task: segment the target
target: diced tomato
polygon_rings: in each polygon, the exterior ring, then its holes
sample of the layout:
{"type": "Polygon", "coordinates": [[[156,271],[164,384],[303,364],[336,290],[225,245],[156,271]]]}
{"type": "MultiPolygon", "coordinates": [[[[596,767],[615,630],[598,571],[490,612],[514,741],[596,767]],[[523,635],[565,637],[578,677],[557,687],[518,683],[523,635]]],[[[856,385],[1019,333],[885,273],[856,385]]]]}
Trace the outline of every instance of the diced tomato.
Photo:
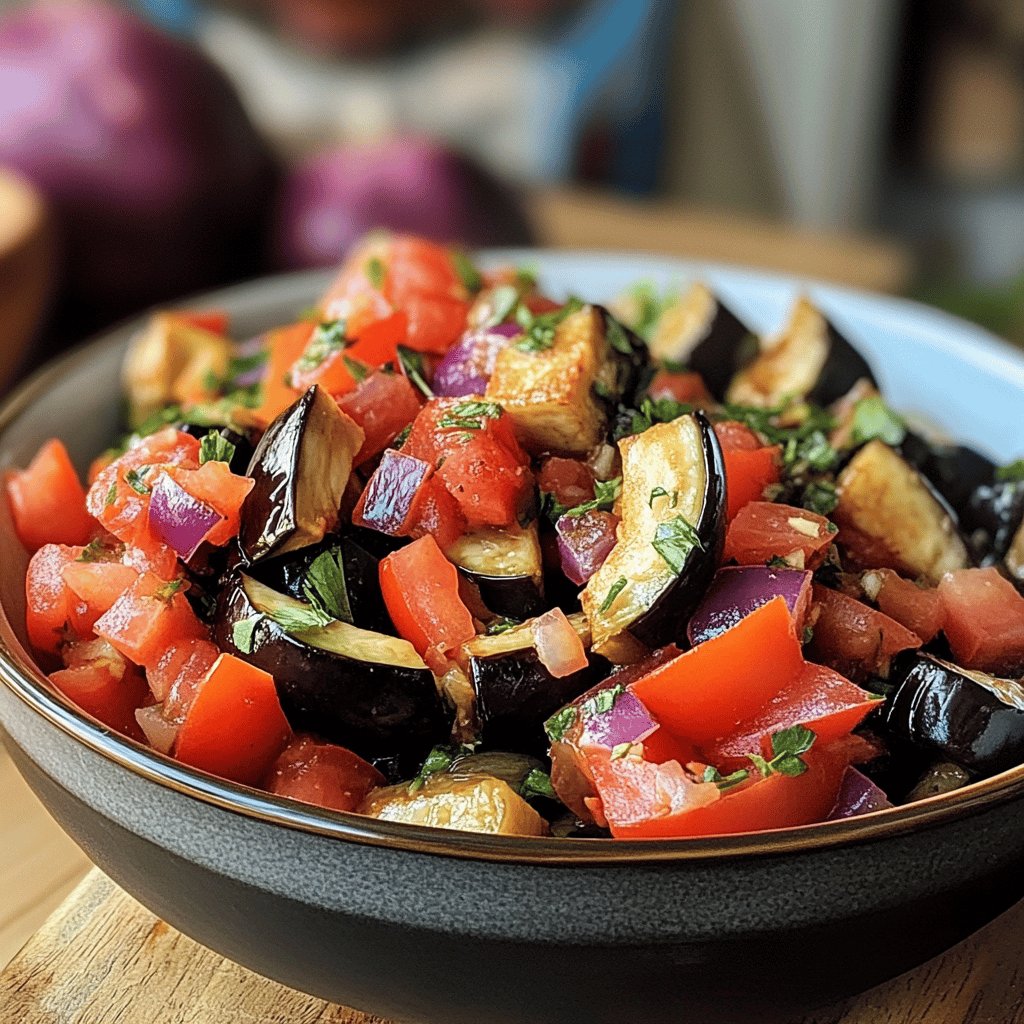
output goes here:
{"type": "Polygon", "coordinates": [[[255,785],[264,777],[290,737],[290,727],[281,707],[273,677],[268,673],[229,654],[221,653],[199,685],[178,734],[173,755],[182,762],[212,774],[244,784],[255,785]]]}
{"type": "Polygon", "coordinates": [[[872,572],[881,582],[876,601],[880,610],[919,636],[924,644],[933,639],[942,628],[943,620],[942,602],[937,589],[921,587],[909,580],[903,579],[892,569],[879,569],[872,572]]]}
{"type": "Polygon", "coordinates": [[[816,568],[823,562],[836,534],[827,519],[810,511],[785,505],[761,501],[752,501],[740,509],[728,527],[724,552],[724,560],[733,560],[742,565],[763,565],[775,558],[781,558],[794,568],[816,568]]]}
{"type": "Polygon", "coordinates": [[[938,587],[944,614],[944,631],[957,663],[964,667],[978,669],[998,674],[1017,674],[1024,666],[1024,600],[1013,585],[993,567],[981,569],[965,569],[945,574],[938,587]]]}
{"type": "Polygon", "coordinates": [[[55,438],[43,445],[26,469],[12,472],[6,479],[6,488],[16,531],[21,542],[31,553],[48,544],[85,545],[95,530],[95,524],[85,507],[85,492],[63,443],[55,438]]]}
{"type": "Polygon", "coordinates": [[[406,342],[411,349],[427,353],[444,354],[465,331],[470,304],[466,301],[434,295],[415,295],[404,300],[400,307],[408,319],[406,342]]]}
{"type": "Polygon", "coordinates": [[[415,513],[425,497],[424,485],[433,473],[432,466],[426,461],[414,457],[406,452],[387,448],[380,463],[368,481],[353,511],[352,520],[354,525],[362,526],[393,536],[407,536],[416,522],[415,513]]]}
{"type": "Polygon", "coordinates": [[[653,400],[668,399],[681,403],[699,406],[710,403],[712,399],[700,374],[687,371],[677,372],[662,368],[657,370],[648,388],[648,395],[653,400]]]}
{"type": "Polygon", "coordinates": [[[353,463],[358,466],[381,453],[418,414],[421,404],[419,393],[404,376],[396,373],[374,372],[366,377],[353,392],[340,398],[338,406],[364,430],[365,439],[353,463]]]}
{"type": "Polygon", "coordinates": [[[173,640],[156,663],[146,671],[147,681],[156,701],[164,705],[164,716],[170,721],[180,723],[199,684],[206,675],[220,653],[215,644],[205,639],[173,640]]]}
{"type": "Polygon", "coordinates": [[[419,295],[437,295],[466,300],[467,294],[453,262],[452,251],[449,247],[421,238],[409,235],[396,235],[391,238],[385,257],[385,276],[383,291],[397,308],[404,308],[404,303],[408,298],[419,295]]]}
{"type": "Polygon", "coordinates": [[[887,675],[891,657],[901,651],[921,647],[922,639],[890,617],[849,596],[815,583],[813,590],[813,604],[811,616],[813,635],[809,648],[809,656],[854,679],[864,679],[873,674],[887,675]]]}
{"type": "Polygon", "coordinates": [[[74,596],[86,606],[85,618],[91,621],[91,628],[99,617],[108,610],[124,592],[128,590],[139,576],[135,570],[119,561],[75,561],[67,562],[63,570],[64,581],[74,596]]]}
{"type": "Polygon", "coordinates": [[[94,483],[99,474],[113,462],[117,456],[116,450],[109,448],[91,461],[86,476],[86,481],[89,488],[94,483]]]}
{"type": "Polygon", "coordinates": [[[517,442],[511,418],[497,405],[471,395],[467,398],[434,399],[426,404],[417,417],[403,451],[439,467],[437,472],[450,493],[456,500],[469,527],[506,526],[513,524],[532,487],[529,459],[517,442]]]}
{"type": "Polygon", "coordinates": [[[215,546],[222,546],[235,537],[240,530],[240,512],[242,504],[254,485],[254,480],[248,477],[232,473],[225,462],[212,460],[193,470],[173,468],[166,471],[185,491],[217,512],[224,517],[205,537],[205,541],[215,546]]]}
{"type": "Polygon", "coordinates": [[[140,575],[132,585],[94,625],[95,632],[106,640],[133,663],[148,668],[156,664],[172,642],[190,639],[208,639],[208,630],[197,618],[189,603],[179,580],[167,581],[150,574],[140,575]]]}
{"type": "Polygon", "coordinates": [[[442,549],[446,550],[467,531],[467,523],[457,499],[451,495],[438,475],[434,474],[425,481],[421,493],[421,499],[414,507],[410,523],[409,536],[416,538],[431,535],[442,549]]]}
{"type": "Polygon", "coordinates": [[[207,310],[203,311],[181,310],[175,310],[172,314],[175,318],[191,326],[220,335],[226,335],[229,327],[229,316],[225,310],[207,310]]]}
{"type": "Polygon", "coordinates": [[[137,574],[150,573],[162,579],[173,579],[178,571],[178,555],[167,545],[157,541],[148,534],[139,537],[137,544],[126,544],[121,557],[122,563],[134,570],[137,574]]]}
{"type": "Polygon", "coordinates": [[[775,696],[800,675],[804,664],[800,646],[785,599],[778,597],[750,613],[731,629],[660,666],[629,687],[663,726],[679,736],[698,744],[708,743],[728,735],[739,723],[753,719],[775,696]]]}
{"type": "Polygon", "coordinates": [[[566,508],[573,508],[594,498],[594,475],[590,468],[584,463],[575,459],[553,456],[543,460],[537,478],[537,484],[540,491],[551,494],[555,501],[566,508]]]}
{"type": "Polygon", "coordinates": [[[141,738],[141,733],[135,718],[135,710],[143,705],[148,693],[145,681],[140,673],[132,667],[108,644],[101,640],[70,644],[65,656],[69,666],[53,673],[49,677],[54,686],[77,706],[115,731],[136,738],[141,738]]]}
{"type": "Polygon", "coordinates": [[[148,530],[149,485],[145,479],[163,468],[175,466],[191,469],[198,468],[199,440],[169,426],[143,439],[100,472],[86,496],[87,509],[110,533],[127,543],[136,543],[148,530]]]}
{"type": "Polygon", "coordinates": [[[262,383],[261,403],[257,408],[245,410],[242,418],[263,430],[299,397],[299,392],[289,383],[289,371],[305,349],[315,325],[308,321],[303,321],[275,329],[267,335],[268,356],[266,370],[262,383]]]}
{"type": "Polygon", "coordinates": [[[88,636],[94,621],[89,615],[87,605],[70,590],[64,578],[65,567],[73,563],[82,553],[85,548],[51,544],[46,544],[32,555],[26,574],[26,625],[29,641],[38,652],[54,654],[66,638],[66,633],[83,637],[88,636]]]}
{"type": "Polygon", "coordinates": [[[722,449],[726,473],[727,493],[727,515],[730,522],[743,507],[751,502],[763,500],[765,488],[780,481],[779,461],[781,446],[762,446],[758,437],[745,425],[730,420],[715,424],[714,428],[722,449]]]}
{"type": "Polygon", "coordinates": [[[399,634],[411,643],[422,657],[432,656],[433,661],[443,663],[445,657],[476,635],[472,617],[459,595],[458,571],[446,558],[432,536],[425,536],[382,559],[379,568],[381,588],[388,612],[399,634]]]}
{"type": "Polygon", "coordinates": [[[748,753],[760,753],[770,758],[770,735],[795,725],[803,725],[815,733],[817,745],[825,745],[846,737],[882,700],[872,696],[832,669],[806,662],[800,674],[784,686],[774,698],[753,719],[738,726],[730,735],[709,747],[704,752],[709,761],[724,772],[746,766],[748,753]]]}
{"type": "Polygon", "coordinates": [[[262,785],[271,793],[307,803],[340,811],[355,811],[371,790],[384,784],[384,776],[373,766],[344,747],[320,741],[309,735],[296,735],[276,759],[262,785]]]}

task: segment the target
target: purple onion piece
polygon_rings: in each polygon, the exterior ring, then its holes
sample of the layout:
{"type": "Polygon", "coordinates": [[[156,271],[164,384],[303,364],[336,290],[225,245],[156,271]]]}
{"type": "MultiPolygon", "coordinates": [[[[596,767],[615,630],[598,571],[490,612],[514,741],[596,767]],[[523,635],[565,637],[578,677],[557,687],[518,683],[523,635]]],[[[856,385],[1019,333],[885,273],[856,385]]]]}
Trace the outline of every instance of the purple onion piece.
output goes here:
{"type": "Polygon", "coordinates": [[[191,558],[211,530],[225,518],[210,506],[192,496],[166,473],[161,473],[153,484],[149,508],[149,522],[154,534],[176,552],[182,560],[186,561],[191,558]]]}
{"type": "Polygon", "coordinates": [[[460,397],[483,394],[493,371],[498,353],[509,344],[511,339],[523,332],[517,324],[502,324],[485,330],[468,332],[448,351],[435,370],[432,387],[435,394],[444,397],[460,397]]]}
{"type": "MultiPolygon", "coordinates": [[[[266,376],[269,358],[264,358],[255,365],[244,370],[231,380],[231,387],[236,388],[246,388],[262,382],[266,376]]],[[[239,343],[235,348],[235,357],[247,360],[251,357],[263,354],[267,357],[267,335],[259,335],[239,343]]]]}
{"type": "Polygon", "coordinates": [[[619,694],[610,710],[586,716],[579,742],[594,744],[612,748],[623,743],[640,742],[652,734],[659,726],[642,702],[629,690],[619,694]]]}
{"type": "Polygon", "coordinates": [[[404,528],[417,493],[429,474],[430,468],[429,464],[421,460],[392,449],[386,449],[379,465],[370,478],[365,489],[361,515],[358,524],[392,536],[399,535],[404,528]]]}
{"type": "Polygon", "coordinates": [[[566,576],[574,583],[582,586],[596,573],[610,553],[616,542],[616,532],[619,520],[614,514],[601,511],[590,511],[577,516],[562,515],[555,524],[562,569],[566,576]]]}
{"type": "Polygon", "coordinates": [[[893,806],[884,791],[868,778],[851,765],[844,773],[835,805],[828,815],[827,820],[843,819],[873,812],[893,806]]]}
{"type": "Polygon", "coordinates": [[[736,625],[744,617],[776,597],[782,596],[794,617],[798,619],[810,601],[811,572],[802,570],[771,568],[764,566],[741,566],[719,569],[701,603],[691,617],[688,627],[688,640],[694,645],[715,637],[736,625]]]}

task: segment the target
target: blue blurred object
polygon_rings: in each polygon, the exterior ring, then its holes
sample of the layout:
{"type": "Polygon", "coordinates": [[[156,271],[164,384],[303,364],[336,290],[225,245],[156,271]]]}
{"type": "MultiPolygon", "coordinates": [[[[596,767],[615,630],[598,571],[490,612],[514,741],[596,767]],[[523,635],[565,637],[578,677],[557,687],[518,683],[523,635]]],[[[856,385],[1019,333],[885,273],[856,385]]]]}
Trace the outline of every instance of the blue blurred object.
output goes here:
{"type": "MultiPolygon", "coordinates": [[[[540,37],[534,50],[541,95],[536,106],[523,103],[526,132],[536,147],[536,177],[550,182],[577,179],[582,168],[605,184],[636,193],[648,193],[657,186],[663,151],[666,74],[673,36],[672,25],[678,10],[677,0],[593,0],[565,17],[558,28],[540,37]],[[597,139],[603,148],[596,171],[584,167],[586,144],[597,139]]],[[[131,0],[133,6],[152,22],[176,34],[197,34],[204,7],[193,0],[131,0]]]]}

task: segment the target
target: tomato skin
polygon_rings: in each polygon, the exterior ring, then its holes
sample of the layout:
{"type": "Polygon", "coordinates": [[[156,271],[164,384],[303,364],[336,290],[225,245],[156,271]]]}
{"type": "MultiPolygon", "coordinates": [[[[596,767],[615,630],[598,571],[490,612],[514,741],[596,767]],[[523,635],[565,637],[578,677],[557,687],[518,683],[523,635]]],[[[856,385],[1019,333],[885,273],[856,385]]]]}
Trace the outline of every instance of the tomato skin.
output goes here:
{"type": "Polygon", "coordinates": [[[42,446],[26,469],[12,472],[6,479],[6,489],[16,532],[26,549],[33,553],[47,543],[71,545],[85,545],[95,531],[95,523],[85,508],[86,493],[77,475],[64,444],[59,439],[51,439],[42,446]]]}
{"type": "Polygon", "coordinates": [[[733,560],[742,565],[762,565],[777,557],[785,559],[795,568],[817,568],[824,560],[837,534],[829,530],[829,520],[807,510],[764,501],[752,501],[740,509],[728,527],[723,558],[727,561],[733,560]],[[790,520],[806,524],[805,529],[795,529],[790,520]]]}
{"type": "Polygon", "coordinates": [[[188,639],[209,639],[208,630],[196,617],[183,591],[179,590],[168,597],[157,596],[168,588],[168,582],[148,573],[139,576],[133,584],[95,624],[95,632],[131,661],[147,669],[156,664],[172,642],[188,639]]]}
{"type": "Polygon", "coordinates": [[[344,747],[320,741],[309,735],[296,735],[279,755],[261,785],[271,793],[318,806],[340,811],[355,811],[371,790],[384,784],[386,780],[376,768],[344,747]]]}
{"type": "Polygon", "coordinates": [[[213,309],[200,311],[186,310],[177,310],[172,313],[174,317],[190,326],[221,335],[226,335],[229,327],[229,317],[226,311],[213,309]]]}
{"type": "Polygon", "coordinates": [[[467,531],[467,524],[458,501],[451,495],[441,479],[435,474],[426,480],[422,489],[421,499],[415,507],[410,521],[409,536],[419,538],[428,535],[432,536],[442,549],[446,550],[467,531]]]}
{"type": "Polygon", "coordinates": [[[780,481],[780,460],[781,446],[762,446],[759,438],[746,425],[732,421],[723,421],[714,425],[714,430],[722,448],[727,487],[727,518],[731,522],[743,507],[752,502],[762,500],[767,487],[780,481]]]}
{"type": "Polygon", "coordinates": [[[143,705],[148,694],[144,678],[108,645],[100,641],[70,644],[65,656],[69,666],[50,674],[49,679],[55,687],[78,707],[115,731],[140,740],[141,732],[134,716],[135,710],[143,705]]]}
{"type": "Polygon", "coordinates": [[[26,602],[26,625],[29,641],[37,653],[56,654],[65,637],[66,630],[80,637],[88,636],[95,620],[90,616],[87,605],[70,590],[64,578],[64,569],[80,556],[84,548],[52,544],[47,544],[34,553],[28,565],[25,582],[26,602]]]}
{"type": "Polygon", "coordinates": [[[303,353],[314,329],[315,325],[307,320],[297,323],[280,327],[268,333],[266,340],[268,355],[266,371],[262,383],[262,402],[257,408],[244,410],[243,420],[265,430],[273,420],[299,397],[299,392],[291,386],[289,374],[294,363],[303,353]]]}
{"type": "Polygon", "coordinates": [[[229,654],[220,654],[199,685],[177,736],[173,753],[178,760],[193,767],[242,784],[257,785],[290,738],[291,730],[279,702],[273,676],[229,654]]]}
{"type": "Polygon", "coordinates": [[[728,736],[704,750],[707,760],[725,773],[748,765],[746,754],[754,752],[770,758],[770,736],[776,732],[800,724],[814,731],[817,745],[826,745],[846,737],[882,700],[871,695],[832,669],[808,662],[794,679],[785,685],[764,709],[752,719],[740,725],[728,736]]]}
{"type": "Polygon", "coordinates": [[[147,669],[146,678],[155,700],[164,705],[164,717],[169,721],[180,723],[199,684],[209,671],[220,652],[212,642],[204,639],[173,640],[156,663],[147,669]]]}
{"type": "Polygon", "coordinates": [[[958,665],[998,674],[1017,674],[1024,665],[1024,598],[1019,595],[1014,586],[993,567],[981,569],[965,569],[946,574],[939,583],[938,592],[943,605],[944,631],[958,665]]]}
{"type": "Polygon", "coordinates": [[[83,562],[76,560],[65,565],[62,572],[64,581],[73,595],[86,606],[85,619],[91,619],[92,624],[115,603],[118,598],[134,583],[139,575],[135,570],[117,561],[103,561],[83,562]]]}
{"type": "Polygon", "coordinates": [[[810,656],[852,679],[865,679],[876,673],[886,674],[891,656],[901,651],[921,647],[921,638],[888,616],[851,597],[814,583],[811,617],[813,636],[808,648],[810,656]]]}
{"type": "Polygon", "coordinates": [[[904,579],[891,569],[872,570],[882,581],[877,597],[879,610],[919,636],[924,644],[933,639],[942,628],[943,622],[942,601],[937,589],[920,587],[912,581],[904,579]]]}
{"type": "Polygon", "coordinates": [[[678,736],[700,745],[727,735],[740,722],[753,718],[781,690],[799,676],[803,668],[802,652],[785,599],[777,597],[744,617],[736,626],[667,662],[628,686],[662,725],[678,736]],[[771,651],[771,658],[764,658],[765,651],[771,651]]]}
{"type": "Polygon", "coordinates": [[[139,472],[148,466],[147,477],[152,474],[154,479],[161,468],[179,466],[188,469],[199,469],[199,441],[187,434],[168,427],[144,438],[99,473],[86,496],[87,508],[103,527],[119,539],[129,544],[138,543],[148,532],[149,494],[136,491],[125,479],[131,471],[139,472]]]}
{"type": "Polygon", "coordinates": [[[339,399],[338,405],[364,432],[364,441],[353,463],[358,466],[381,453],[416,416],[421,406],[419,394],[406,378],[396,373],[373,372],[364,379],[355,390],[339,399]]]}
{"type": "Polygon", "coordinates": [[[379,573],[382,592],[388,612],[399,634],[413,645],[421,657],[440,656],[440,661],[476,635],[471,615],[459,596],[458,573],[454,565],[447,560],[434,538],[427,535],[389,555],[379,563],[379,573]]]}
{"type": "Polygon", "coordinates": [[[677,372],[662,368],[657,370],[648,388],[648,395],[652,400],[669,399],[680,403],[700,406],[713,401],[703,379],[699,373],[688,371],[677,372]]]}

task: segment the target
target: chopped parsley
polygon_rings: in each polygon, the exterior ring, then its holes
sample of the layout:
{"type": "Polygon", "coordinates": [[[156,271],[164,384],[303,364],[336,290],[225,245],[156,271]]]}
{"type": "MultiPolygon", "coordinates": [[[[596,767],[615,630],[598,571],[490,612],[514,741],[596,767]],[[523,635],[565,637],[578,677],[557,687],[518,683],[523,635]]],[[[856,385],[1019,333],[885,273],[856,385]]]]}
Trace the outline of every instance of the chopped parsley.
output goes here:
{"type": "Polygon", "coordinates": [[[604,600],[599,608],[599,612],[603,613],[608,611],[618,596],[627,585],[628,581],[626,577],[622,576],[617,579],[609,589],[604,600]]]}
{"type": "Polygon", "coordinates": [[[345,366],[354,381],[358,384],[365,380],[369,375],[371,371],[371,367],[366,364],[347,355],[343,354],[342,358],[345,366]]]}
{"type": "Polygon", "coordinates": [[[117,498],[117,483],[115,481],[111,483],[104,500],[104,508],[109,508],[114,504],[117,498]]]}
{"type": "Polygon", "coordinates": [[[827,410],[809,403],[792,403],[787,401],[773,407],[756,407],[725,403],[721,419],[741,422],[761,435],[768,443],[786,446],[792,441],[804,441],[816,433],[826,434],[835,427],[835,419],[827,410]],[[787,422],[780,423],[781,418],[787,422]]]}
{"type": "Polygon", "coordinates": [[[263,368],[267,363],[269,356],[269,351],[265,348],[249,354],[232,356],[228,363],[226,380],[229,387],[238,379],[263,368]]]}
{"type": "Polygon", "coordinates": [[[749,778],[749,771],[746,769],[740,769],[727,776],[722,776],[718,769],[710,765],[705,768],[703,776],[703,782],[714,782],[720,790],[726,791],[743,782],[749,778]]]}
{"type": "Polygon", "coordinates": [[[148,495],[152,489],[145,483],[144,478],[151,468],[150,466],[143,466],[138,469],[133,468],[128,470],[124,477],[125,482],[137,493],[141,495],[148,495]]]}
{"type": "Polygon", "coordinates": [[[590,511],[611,509],[621,492],[622,488],[622,476],[606,481],[595,480],[595,497],[570,509],[566,510],[564,514],[574,517],[581,516],[590,511]]]}
{"type": "Polygon", "coordinates": [[[800,756],[810,750],[816,739],[815,733],[803,725],[795,725],[775,733],[771,737],[772,758],[768,760],[759,754],[752,753],[747,756],[758,770],[763,779],[775,773],[793,777],[801,775],[807,770],[807,766],[800,756]]]}
{"type": "Polygon", "coordinates": [[[519,291],[512,285],[501,285],[491,290],[487,300],[489,309],[487,315],[479,325],[483,331],[505,322],[515,309],[519,301],[519,291]]]}
{"type": "Polygon", "coordinates": [[[151,414],[137,426],[130,437],[132,440],[148,436],[167,426],[181,421],[183,417],[183,411],[180,405],[169,405],[151,414]]]}
{"type": "Polygon", "coordinates": [[[483,428],[483,419],[497,419],[501,417],[503,411],[501,406],[496,403],[478,400],[468,400],[452,406],[450,412],[439,419],[437,425],[441,429],[479,430],[483,428]]]}
{"type": "Polygon", "coordinates": [[[386,269],[383,262],[380,258],[375,256],[369,259],[365,266],[366,275],[372,286],[379,291],[383,286],[386,274],[386,269]]]}
{"type": "Polygon", "coordinates": [[[305,349],[294,365],[290,376],[310,372],[318,368],[330,357],[345,348],[348,343],[346,335],[346,321],[338,319],[321,323],[315,328],[305,349]]]}
{"type": "Polygon", "coordinates": [[[419,772],[409,785],[408,789],[409,795],[417,792],[431,775],[447,770],[451,765],[454,759],[450,750],[442,746],[435,746],[427,756],[419,772]]]}
{"type": "Polygon", "coordinates": [[[802,633],[802,644],[807,645],[813,640],[814,632],[813,627],[809,626],[804,626],[802,633]]]}
{"type": "Polygon", "coordinates": [[[583,702],[580,709],[584,717],[588,718],[607,713],[611,711],[619,697],[625,692],[625,686],[618,683],[599,691],[592,697],[583,702]]]}
{"type": "Polygon", "coordinates": [[[218,461],[226,463],[230,463],[236,453],[236,446],[225,438],[219,431],[211,429],[206,436],[202,438],[200,444],[199,461],[201,466],[210,461],[218,461]]]}
{"type": "Polygon", "coordinates": [[[695,529],[681,514],[658,525],[652,545],[661,556],[675,575],[679,575],[682,571],[689,555],[694,548],[703,550],[703,546],[695,529]]]}
{"type": "Polygon", "coordinates": [[[629,291],[628,296],[636,310],[632,325],[634,331],[648,341],[658,322],[666,309],[677,300],[677,296],[673,294],[660,295],[652,282],[642,281],[633,286],[629,291]]]}
{"type": "Polygon", "coordinates": [[[999,467],[995,471],[995,479],[1000,482],[1019,482],[1024,481],[1024,458],[1016,460],[1012,463],[999,467]]]}
{"type": "Polygon", "coordinates": [[[266,613],[272,620],[288,633],[299,633],[324,628],[333,621],[333,617],[321,607],[303,605],[298,607],[286,606],[280,606],[266,613]]]}
{"type": "Polygon", "coordinates": [[[633,749],[634,743],[630,741],[624,741],[613,746],[611,751],[610,760],[614,761],[622,759],[628,756],[633,749]]]}
{"type": "Polygon", "coordinates": [[[93,538],[88,543],[75,561],[89,563],[108,561],[120,554],[124,547],[123,543],[111,546],[102,538],[93,538]]]}
{"type": "Polygon", "coordinates": [[[523,302],[518,305],[515,312],[515,321],[523,328],[524,336],[515,344],[519,350],[525,352],[539,352],[551,349],[554,344],[556,329],[567,317],[583,308],[582,300],[572,296],[561,308],[545,313],[534,315],[523,302]]]}
{"type": "Polygon", "coordinates": [[[828,481],[816,480],[810,482],[804,490],[802,500],[802,507],[821,516],[828,516],[838,505],[838,498],[835,485],[828,481]]]}
{"type": "Polygon", "coordinates": [[[232,626],[232,641],[235,647],[240,651],[247,654],[252,652],[254,631],[264,616],[257,615],[252,617],[235,621],[232,626]]]}
{"type": "Polygon", "coordinates": [[[682,403],[670,398],[653,399],[645,396],[638,409],[620,407],[613,433],[613,439],[617,441],[625,437],[642,433],[657,423],[667,423],[693,411],[694,407],[687,403],[682,403]]]}
{"type": "Polygon", "coordinates": [[[807,469],[823,472],[833,469],[840,457],[821,430],[816,429],[803,438],[791,437],[784,444],[782,457],[784,465],[792,476],[807,469]]]}
{"type": "Polygon", "coordinates": [[[787,569],[791,567],[788,561],[784,558],[780,556],[774,555],[766,562],[766,566],[770,568],[776,568],[787,569]]]}
{"type": "Polygon", "coordinates": [[[873,395],[862,399],[856,404],[853,417],[851,439],[856,446],[877,438],[889,446],[900,445],[906,436],[906,428],[903,419],[890,409],[879,395],[873,395]]]}
{"type": "Polygon", "coordinates": [[[659,486],[652,489],[649,499],[649,508],[653,509],[653,505],[655,500],[660,497],[670,498],[669,508],[677,508],[679,491],[668,492],[665,488],[659,486]]]}
{"type": "Polygon", "coordinates": [[[177,593],[179,593],[185,585],[185,580],[178,578],[167,582],[155,590],[152,596],[162,601],[169,603],[177,593]]]}
{"type": "Polygon", "coordinates": [[[313,561],[306,572],[303,584],[303,592],[310,605],[332,618],[352,624],[353,620],[344,568],[342,553],[338,547],[321,552],[313,561]]]}
{"type": "Polygon", "coordinates": [[[434,398],[434,394],[425,377],[424,359],[422,353],[400,345],[397,348],[397,355],[403,371],[408,380],[428,399],[434,398]]]}
{"type": "Polygon", "coordinates": [[[456,249],[451,251],[451,257],[454,268],[465,288],[471,293],[478,293],[483,287],[483,277],[463,251],[456,249]]]}
{"type": "Polygon", "coordinates": [[[522,624],[520,621],[506,616],[493,620],[487,627],[487,635],[499,635],[509,631],[522,624]]]}
{"type": "Polygon", "coordinates": [[[412,430],[412,423],[408,423],[399,433],[391,443],[390,447],[394,450],[401,450],[401,449],[407,440],[412,430]]]}
{"type": "Polygon", "coordinates": [[[605,322],[605,331],[606,339],[611,348],[620,353],[629,356],[634,355],[634,349],[624,328],[613,316],[607,316],[605,322]]]}
{"type": "Polygon", "coordinates": [[[527,799],[540,797],[553,800],[558,799],[551,782],[550,776],[541,769],[535,768],[526,775],[520,787],[520,795],[527,799]]]}
{"type": "Polygon", "coordinates": [[[576,707],[570,704],[564,707],[547,719],[544,724],[545,733],[552,742],[559,742],[576,721],[577,713],[576,707]]]}

